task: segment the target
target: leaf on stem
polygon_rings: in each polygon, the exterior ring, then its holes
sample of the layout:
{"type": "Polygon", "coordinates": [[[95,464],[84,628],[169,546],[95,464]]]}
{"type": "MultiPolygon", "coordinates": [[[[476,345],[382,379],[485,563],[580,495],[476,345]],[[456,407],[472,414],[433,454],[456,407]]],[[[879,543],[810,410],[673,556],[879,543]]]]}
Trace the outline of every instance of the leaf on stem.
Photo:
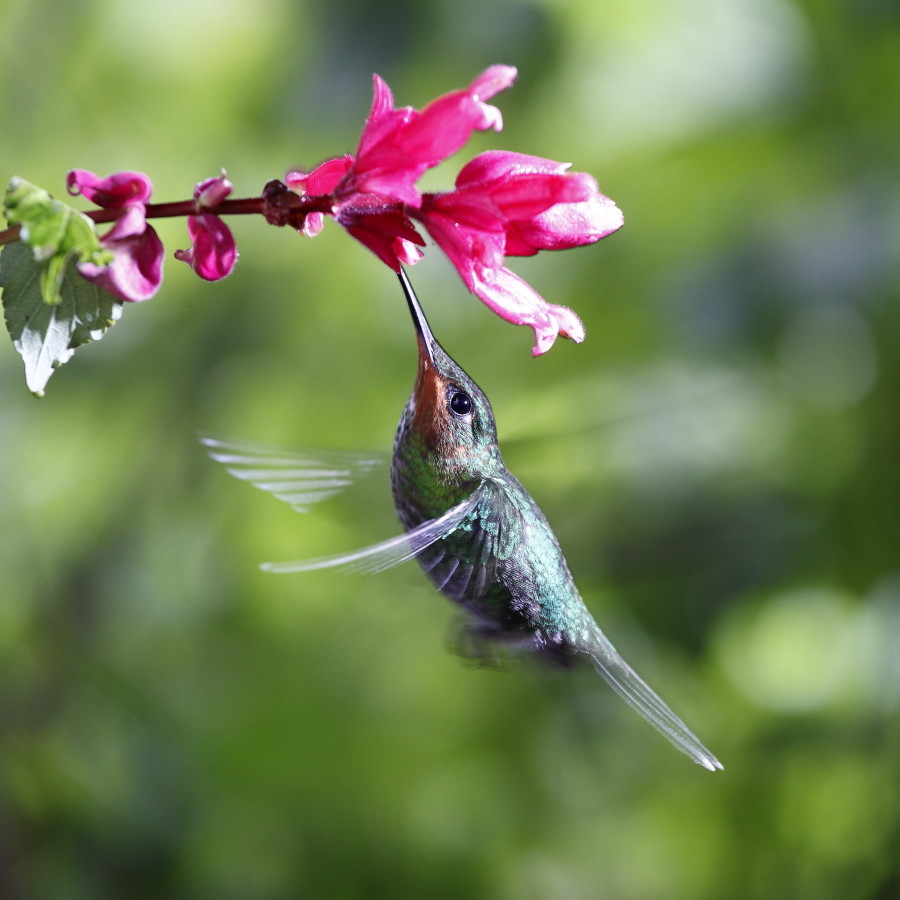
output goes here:
{"type": "Polygon", "coordinates": [[[4,195],[4,213],[11,224],[21,226],[20,240],[29,246],[40,267],[40,288],[43,302],[52,305],[61,303],[61,290],[69,260],[76,260],[102,266],[112,261],[114,255],[102,247],[93,222],[84,214],[54,198],[46,191],[19,177],[12,177],[4,195]]]}
{"type": "Polygon", "coordinates": [[[123,305],[114,297],[78,275],[73,257],[62,269],[59,278],[58,301],[52,305],[45,302],[41,286],[43,270],[31,249],[22,242],[18,241],[3,247],[0,253],[0,285],[6,325],[16,350],[23,357],[27,388],[38,397],[43,396],[46,385],[54,370],[71,358],[77,347],[101,338],[107,329],[120,318],[123,305]]]}

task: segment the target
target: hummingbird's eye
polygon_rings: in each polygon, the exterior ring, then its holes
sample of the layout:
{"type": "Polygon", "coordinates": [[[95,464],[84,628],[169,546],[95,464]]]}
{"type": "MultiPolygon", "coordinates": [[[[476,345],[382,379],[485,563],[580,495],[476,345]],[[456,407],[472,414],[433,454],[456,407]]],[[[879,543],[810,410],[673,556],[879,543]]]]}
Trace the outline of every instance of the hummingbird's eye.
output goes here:
{"type": "Polygon", "coordinates": [[[473,410],[473,403],[469,395],[461,391],[457,391],[451,397],[449,403],[450,408],[453,413],[459,416],[466,416],[473,410]]]}

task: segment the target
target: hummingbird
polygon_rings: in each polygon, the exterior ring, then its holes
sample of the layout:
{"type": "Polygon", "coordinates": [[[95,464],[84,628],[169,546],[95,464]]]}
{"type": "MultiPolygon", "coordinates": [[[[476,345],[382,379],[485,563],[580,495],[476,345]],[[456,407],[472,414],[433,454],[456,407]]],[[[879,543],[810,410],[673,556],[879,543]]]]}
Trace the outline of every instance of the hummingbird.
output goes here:
{"type": "MultiPolygon", "coordinates": [[[[299,572],[335,566],[362,572],[380,571],[414,557],[437,589],[465,611],[465,644],[480,656],[489,656],[492,647],[529,652],[554,665],[567,667],[587,658],[612,689],[677,748],[708,771],[722,770],[722,764],[623,659],[597,624],[580,595],[558,541],[542,510],[503,462],[491,405],[486,395],[436,341],[405,271],[398,273],[418,342],[418,364],[414,386],[396,430],[391,467],[392,496],[404,533],[354,552],[287,563],[264,563],[262,569],[274,572],[299,572]]],[[[226,465],[230,473],[256,485],[303,511],[373,471],[379,462],[375,456],[314,450],[296,451],[226,440],[207,435],[201,438],[212,458],[226,465]]]]}

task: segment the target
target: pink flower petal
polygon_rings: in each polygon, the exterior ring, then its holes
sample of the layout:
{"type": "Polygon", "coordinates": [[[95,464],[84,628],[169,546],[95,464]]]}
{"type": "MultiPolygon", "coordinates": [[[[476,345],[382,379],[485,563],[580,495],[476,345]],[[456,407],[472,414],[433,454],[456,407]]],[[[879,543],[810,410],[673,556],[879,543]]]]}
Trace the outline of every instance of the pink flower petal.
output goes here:
{"type": "Polygon", "coordinates": [[[162,281],[163,245],[154,229],[148,226],[142,234],[124,239],[108,247],[114,251],[114,259],[107,267],[85,263],[77,264],[78,271],[84,277],[123,301],[138,302],[148,299],[156,293],[162,281]]]}
{"type": "Polygon", "coordinates": [[[103,178],[88,170],[74,169],[67,174],[67,189],[71,195],[81,194],[94,203],[104,208],[114,208],[137,202],[142,203],[149,199],[152,191],[152,184],[148,176],[142,173],[128,171],[114,174],[103,178]]]}
{"type": "Polygon", "coordinates": [[[444,194],[423,196],[420,209],[425,216],[433,208],[454,216],[467,225],[491,231],[501,231],[520,221],[530,221],[558,204],[580,203],[590,199],[592,178],[575,174],[526,174],[511,176],[495,182],[471,185],[444,194]]]}
{"type": "Polygon", "coordinates": [[[574,311],[565,306],[550,304],[548,307],[550,314],[556,322],[559,335],[569,339],[576,343],[582,343],[585,338],[585,329],[581,320],[574,311]]]}
{"type": "Polygon", "coordinates": [[[344,226],[348,233],[374,253],[379,259],[395,272],[399,272],[401,264],[412,265],[422,257],[422,252],[411,241],[390,235],[378,228],[376,223],[369,217],[356,224],[348,224],[344,226]]]}
{"type": "Polygon", "coordinates": [[[508,151],[487,151],[478,155],[461,169],[455,182],[458,188],[498,181],[511,176],[523,174],[562,174],[570,168],[571,164],[557,162],[549,159],[508,151]]]}
{"type": "MultiPolygon", "coordinates": [[[[474,269],[477,264],[485,269],[497,269],[502,267],[504,258],[505,236],[502,228],[496,228],[492,231],[463,221],[466,217],[462,215],[459,209],[451,206],[449,210],[434,208],[419,217],[430,235],[455,267],[470,290],[476,293],[474,269]]],[[[469,221],[478,218],[473,215],[469,221]]]]}
{"type": "Polygon", "coordinates": [[[140,236],[146,231],[147,227],[145,216],[145,209],[143,203],[134,203],[124,207],[124,212],[113,224],[111,228],[100,240],[106,246],[111,246],[117,242],[130,238],[140,236]]]}
{"type": "Polygon", "coordinates": [[[423,253],[417,248],[424,245],[424,240],[401,208],[373,195],[356,198],[355,202],[342,204],[335,214],[335,220],[357,240],[373,252],[387,265],[396,272],[402,263],[412,264],[420,259],[423,253]]]}
{"type": "Polygon", "coordinates": [[[535,334],[535,344],[531,353],[536,356],[548,351],[558,335],[570,338],[576,342],[581,342],[585,335],[583,325],[575,313],[568,308],[549,304],[529,285],[508,269],[490,270],[476,265],[474,270],[476,295],[487,305],[507,321],[531,327],[535,334]]]}
{"type": "Polygon", "coordinates": [[[516,72],[512,67],[494,66],[482,73],[469,87],[439,97],[419,112],[410,107],[395,110],[391,93],[385,82],[376,76],[373,104],[359,143],[353,164],[335,191],[337,198],[346,199],[357,193],[373,193],[391,197],[400,202],[415,206],[421,198],[414,184],[425,170],[436,165],[462,147],[475,130],[503,127],[499,110],[483,102],[513,83],[516,72]]]}
{"type": "Polygon", "coordinates": [[[478,155],[461,170],[455,182],[459,192],[484,192],[497,205],[508,221],[532,219],[556,204],[567,203],[586,203],[598,196],[597,183],[591,176],[583,172],[567,172],[571,164],[522,153],[511,153],[504,151],[492,151],[478,155]]]}
{"type": "Polygon", "coordinates": [[[176,254],[176,258],[188,262],[200,277],[209,281],[217,281],[229,275],[233,269],[238,256],[234,239],[229,227],[217,216],[211,213],[203,213],[188,218],[188,230],[193,244],[189,251],[176,254]]]}
{"type": "Polygon", "coordinates": [[[307,195],[322,195],[330,193],[340,183],[353,161],[353,157],[349,155],[327,160],[308,173],[298,170],[289,171],[285,177],[285,184],[296,193],[302,196],[307,195]]]}
{"type": "Polygon", "coordinates": [[[211,209],[217,206],[232,192],[233,186],[226,176],[224,170],[220,176],[211,177],[197,184],[193,195],[198,202],[198,207],[204,209],[211,209]]]}
{"type": "Polygon", "coordinates": [[[517,76],[517,71],[516,67],[497,64],[489,67],[472,81],[469,89],[475,98],[482,101],[491,98],[501,91],[511,87],[517,76]]]}
{"type": "Polygon", "coordinates": [[[430,166],[434,165],[456,152],[467,142],[474,130],[502,130],[502,116],[499,110],[483,102],[513,84],[516,76],[515,67],[493,66],[477,77],[468,88],[451,92],[429,103],[417,116],[413,117],[402,133],[402,149],[411,157],[430,166]]]}
{"type": "Polygon", "coordinates": [[[542,249],[554,250],[565,249],[595,242],[619,229],[624,223],[623,214],[613,201],[598,192],[586,201],[575,203],[559,203],[532,219],[515,223],[508,236],[506,251],[508,255],[532,255],[542,249]]]}
{"type": "Polygon", "coordinates": [[[409,120],[416,112],[411,106],[395,109],[392,92],[384,80],[376,74],[373,78],[373,101],[360,138],[355,160],[363,159],[363,165],[370,169],[392,162],[392,142],[395,135],[409,120]]]}

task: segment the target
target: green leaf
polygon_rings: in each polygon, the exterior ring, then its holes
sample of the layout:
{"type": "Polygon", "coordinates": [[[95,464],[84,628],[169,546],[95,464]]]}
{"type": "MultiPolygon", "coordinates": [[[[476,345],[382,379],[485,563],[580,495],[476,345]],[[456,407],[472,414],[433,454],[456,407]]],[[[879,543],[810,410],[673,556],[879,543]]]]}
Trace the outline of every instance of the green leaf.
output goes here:
{"type": "Polygon", "coordinates": [[[34,256],[40,265],[40,284],[43,301],[48,304],[61,303],[61,290],[68,263],[74,259],[104,266],[113,260],[112,254],[101,247],[93,221],[82,213],[54,198],[46,191],[19,177],[12,177],[4,195],[4,212],[10,223],[21,226],[21,240],[32,248],[34,256]]]}
{"type": "Polygon", "coordinates": [[[78,275],[72,258],[59,276],[59,302],[50,306],[44,301],[41,285],[42,265],[29,247],[19,241],[3,247],[0,253],[0,285],[6,325],[15,347],[24,360],[27,387],[37,396],[43,396],[45,387],[54,370],[70,359],[77,347],[101,338],[105,332],[122,315],[122,302],[78,275]]]}

